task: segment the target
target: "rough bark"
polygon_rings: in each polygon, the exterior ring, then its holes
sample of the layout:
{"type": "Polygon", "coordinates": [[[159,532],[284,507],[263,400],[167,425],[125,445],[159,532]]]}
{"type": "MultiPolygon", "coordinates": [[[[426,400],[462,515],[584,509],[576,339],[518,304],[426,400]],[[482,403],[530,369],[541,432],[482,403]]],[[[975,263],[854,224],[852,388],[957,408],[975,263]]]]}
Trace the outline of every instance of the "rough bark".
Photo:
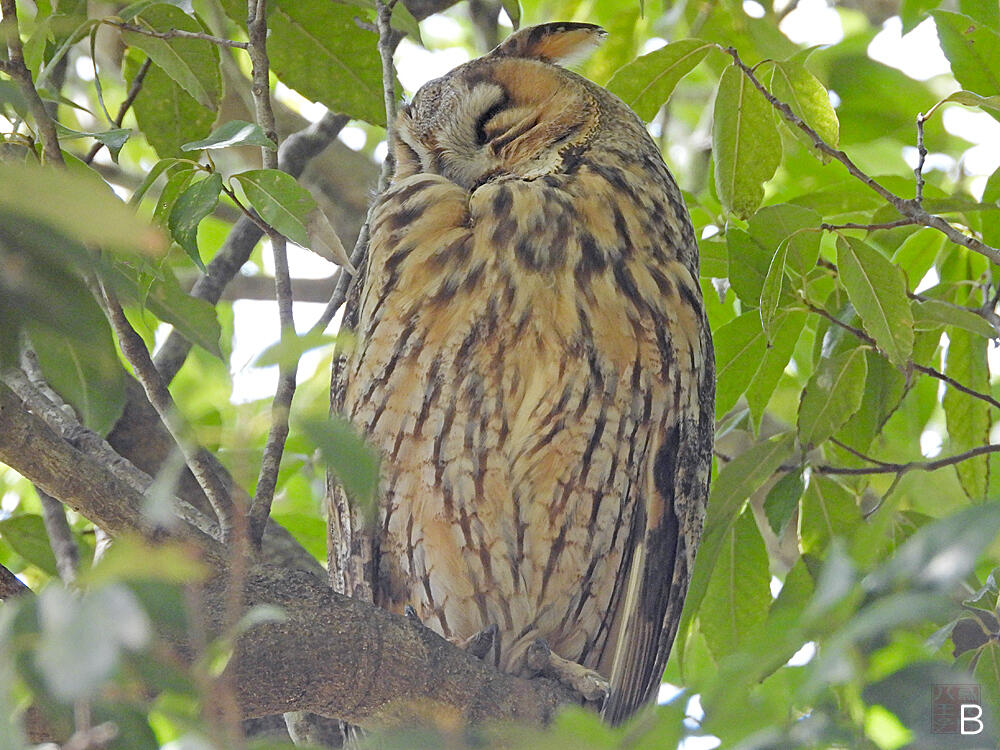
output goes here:
{"type": "MultiPolygon", "coordinates": [[[[418,716],[459,716],[474,722],[492,719],[539,723],[547,721],[567,694],[547,681],[525,680],[500,673],[416,623],[334,592],[312,573],[255,561],[244,581],[243,608],[269,603],[284,609],[286,621],[258,626],[239,638],[229,669],[238,704],[245,718],[302,709],[369,727],[418,716]]],[[[218,572],[204,588],[204,618],[209,631],[221,632],[232,619],[227,600],[228,575],[225,551],[219,543],[185,523],[168,530],[150,528],[142,513],[143,495],[91,457],[71,446],[38,417],[28,411],[14,392],[0,383],[0,459],[48,493],[113,534],[139,531],[153,539],[173,538],[196,544],[203,558],[218,572]]]]}

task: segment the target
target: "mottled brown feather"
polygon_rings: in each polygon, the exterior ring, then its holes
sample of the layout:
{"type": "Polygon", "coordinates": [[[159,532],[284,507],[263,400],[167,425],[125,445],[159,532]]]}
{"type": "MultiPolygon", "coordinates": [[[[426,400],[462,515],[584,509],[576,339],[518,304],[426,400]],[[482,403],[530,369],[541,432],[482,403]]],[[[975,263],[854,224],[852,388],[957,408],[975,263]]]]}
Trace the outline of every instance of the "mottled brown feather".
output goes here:
{"type": "Polygon", "coordinates": [[[599,35],[594,26],[557,24],[521,31],[513,41],[425,86],[398,117],[397,174],[374,212],[369,256],[356,284],[346,322],[357,341],[339,360],[333,402],[384,455],[378,525],[364,529],[341,493],[331,493],[331,572],[338,587],[398,612],[411,605],[428,626],[459,642],[495,623],[499,628],[498,667],[524,673],[524,650],[541,636],[556,654],[601,673],[612,685],[604,716],[617,723],[655,694],[676,629],[703,521],[711,454],[714,383],[712,348],[697,279],[697,245],[680,193],[638,117],[605,90],[547,61],[599,35]]]}

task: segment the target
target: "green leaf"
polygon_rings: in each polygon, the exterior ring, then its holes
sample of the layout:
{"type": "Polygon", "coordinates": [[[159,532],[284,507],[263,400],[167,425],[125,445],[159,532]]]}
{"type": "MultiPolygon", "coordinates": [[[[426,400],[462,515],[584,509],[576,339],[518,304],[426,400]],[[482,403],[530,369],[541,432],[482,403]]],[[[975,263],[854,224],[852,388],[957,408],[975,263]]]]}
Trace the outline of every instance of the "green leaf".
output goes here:
{"type": "Polygon", "coordinates": [[[216,128],[207,138],[186,143],[181,146],[181,151],[192,151],[202,149],[219,149],[234,146],[256,146],[276,150],[277,146],[263,131],[258,125],[240,120],[232,120],[216,128]]]}
{"type": "MultiPolygon", "coordinates": [[[[124,31],[121,38],[127,45],[142,50],[172,79],[202,106],[214,112],[218,109],[222,91],[219,50],[216,46],[206,41],[189,39],[161,39],[134,32],[124,31]]],[[[173,29],[186,31],[208,33],[207,29],[196,19],[174,6],[162,3],[145,8],[139,16],[140,21],[148,22],[154,29],[162,31],[173,29]]]]}
{"type": "Polygon", "coordinates": [[[57,122],[55,127],[62,140],[71,140],[83,138],[92,138],[107,146],[113,160],[117,161],[119,152],[132,134],[132,130],[127,128],[118,128],[105,131],[86,132],[73,130],[57,122]]]}
{"type": "Polygon", "coordinates": [[[772,343],[774,339],[775,319],[779,309],[779,303],[782,293],[785,276],[785,266],[789,244],[787,240],[780,244],[772,260],[763,284],[760,300],[760,314],[763,328],[768,344],[772,343]]]}
{"type": "Polygon", "coordinates": [[[857,347],[828,358],[824,358],[803,390],[798,413],[798,426],[800,442],[806,447],[817,446],[834,434],[860,407],[864,392],[867,373],[866,353],[864,348],[857,347]]]}
{"type": "Polygon", "coordinates": [[[745,305],[753,307],[759,304],[764,280],[769,269],[776,245],[769,249],[742,230],[731,226],[725,233],[728,255],[728,265],[730,269],[739,269],[739,273],[730,273],[729,280],[733,289],[745,305]]]}
{"type": "Polygon", "coordinates": [[[855,238],[842,238],[838,239],[838,266],[841,280],[854,307],[860,316],[865,329],[892,363],[903,368],[911,356],[913,345],[913,319],[907,296],[906,280],[901,271],[870,245],[855,238]]]}
{"type": "Polygon", "coordinates": [[[765,351],[765,344],[760,315],[757,311],[750,311],[736,318],[717,330],[714,336],[717,372],[716,415],[721,417],[732,408],[750,383],[760,364],[765,351]]]}
{"type": "Polygon", "coordinates": [[[768,493],[763,504],[763,508],[770,527],[775,534],[780,536],[782,532],[797,508],[804,489],[804,481],[801,471],[791,471],[777,481],[768,493]]]}
{"type": "Polygon", "coordinates": [[[813,473],[810,478],[808,487],[802,496],[799,520],[799,530],[800,548],[804,554],[820,555],[833,538],[848,537],[853,529],[863,521],[856,497],[832,478],[813,473]]]}
{"type": "Polygon", "coordinates": [[[328,419],[304,419],[299,423],[305,434],[319,449],[326,464],[335,474],[339,482],[352,499],[360,504],[366,515],[374,510],[374,500],[379,481],[380,458],[378,453],[366,443],[349,422],[340,417],[333,416],[328,419]]]}
{"type": "MultiPolygon", "coordinates": [[[[942,398],[948,432],[948,444],[952,452],[959,453],[980,446],[989,444],[991,421],[989,404],[949,386],[942,398]]],[[[982,393],[990,393],[990,378],[987,356],[988,339],[961,329],[951,328],[945,366],[945,374],[967,387],[982,393]]],[[[989,456],[983,455],[956,464],[955,469],[963,489],[972,500],[980,500],[986,498],[990,472],[989,456]]]]}
{"type": "Polygon", "coordinates": [[[907,388],[906,377],[877,352],[869,350],[866,354],[868,368],[861,405],[857,411],[840,430],[837,434],[838,439],[859,451],[865,451],[874,439],[881,431],[886,422],[899,407],[907,388]]]}
{"type": "Polygon", "coordinates": [[[711,651],[718,659],[735,652],[753,629],[765,621],[771,602],[769,564],[767,552],[751,511],[747,508],[724,535],[714,566],[713,573],[699,610],[699,624],[711,651]]]}
{"type": "Polygon", "coordinates": [[[127,535],[116,539],[115,543],[95,566],[81,575],[82,581],[93,587],[124,581],[152,581],[187,585],[205,580],[212,572],[203,562],[190,554],[190,549],[179,543],[160,543],[153,545],[140,538],[127,535]]]}
{"type": "Polygon", "coordinates": [[[916,330],[926,330],[946,325],[954,326],[975,334],[988,338],[996,337],[999,333],[984,318],[968,308],[957,306],[940,300],[929,299],[925,300],[911,300],[911,306],[916,330]]]}
{"type": "Polygon", "coordinates": [[[90,323],[86,336],[70,336],[34,320],[26,321],[25,326],[46,380],[75,410],[85,426],[101,435],[107,434],[122,414],[125,403],[125,373],[119,361],[111,330],[96,302],[90,299],[91,310],[85,316],[90,323]]]}
{"type": "Polygon", "coordinates": [[[699,39],[682,39],[639,57],[619,69],[612,77],[607,85],[608,90],[619,97],[646,122],[651,121],[666,102],[679,81],[697,65],[714,45],[699,39]]]}
{"type": "Polygon", "coordinates": [[[501,0],[501,6],[507,14],[510,19],[514,29],[515,30],[519,29],[521,18],[521,9],[519,0],[501,0]]]}
{"type": "Polygon", "coordinates": [[[168,224],[170,215],[179,197],[189,186],[196,174],[200,174],[202,170],[196,169],[194,165],[182,164],[175,168],[168,168],[168,178],[154,208],[153,218],[156,223],[162,226],[168,224]]]}
{"type": "MultiPolygon", "coordinates": [[[[698,612],[717,560],[722,553],[725,541],[749,497],[767,481],[782,463],[792,455],[795,446],[794,433],[787,432],[758,443],[722,467],[711,488],[703,537],[697,555],[685,605],[679,633],[685,632],[687,623],[698,612]]],[[[677,640],[683,643],[683,637],[679,635],[677,640]]]]}
{"type": "Polygon", "coordinates": [[[8,518],[0,521],[0,537],[19,555],[27,562],[36,566],[49,575],[54,577],[58,575],[56,562],[42,517],[34,514],[25,514],[8,518]]]}
{"type": "Polygon", "coordinates": [[[786,311],[778,312],[775,318],[772,341],[766,348],[762,361],[746,391],[747,402],[755,429],[759,429],[763,413],[789,362],[806,322],[807,314],[802,311],[786,311]]]}
{"type": "Polygon", "coordinates": [[[934,19],[942,48],[950,63],[953,74],[963,88],[987,96],[994,96],[1000,89],[1000,35],[966,15],[940,10],[934,10],[929,13],[934,19]]]}
{"type": "Polygon", "coordinates": [[[290,366],[298,363],[305,352],[321,347],[329,346],[337,342],[337,337],[329,335],[321,331],[311,330],[302,335],[289,331],[284,331],[280,341],[262,351],[253,363],[253,367],[264,367],[273,365],[290,366]]]}
{"type": "Polygon", "coordinates": [[[170,158],[159,160],[149,171],[138,188],[133,193],[128,202],[128,205],[134,208],[138,207],[142,199],[160,175],[168,168],[178,163],[179,159],[170,158]]]}
{"type": "Polygon", "coordinates": [[[1000,503],[992,502],[967,507],[947,517],[921,527],[896,550],[895,554],[863,580],[865,589],[870,592],[881,592],[896,589],[931,589],[951,594],[951,587],[963,581],[974,569],[981,554],[995,541],[1000,528],[1000,503]]]}
{"type": "Polygon", "coordinates": [[[756,211],[764,197],[763,183],[772,177],[781,159],[781,143],[770,104],[738,68],[730,66],[723,73],[716,96],[713,131],[713,154],[715,161],[715,182],[718,195],[724,207],[742,218],[748,218],[756,211]]]}
{"type": "Polygon", "coordinates": [[[943,102],[953,102],[969,106],[975,106],[996,111],[1000,111],[1000,95],[994,95],[985,97],[969,91],[961,90],[950,95],[941,101],[943,102]]]}
{"type": "MultiPolygon", "coordinates": [[[[775,97],[789,105],[794,113],[813,129],[829,145],[835,148],[839,145],[839,122],[825,86],[799,61],[793,59],[775,62],[771,78],[771,90],[775,97]]],[[[825,163],[829,161],[830,157],[815,150],[812,140],[801,129],[787,124],[796,137],[802,142],[825,163]]]]}
{"type": "MultiPolygon", "coordinates": [[[[378,34],[357,24],[358,8],[325,0],[282,0],[268,5],[268,51],[272,70],[282,82],[312,101],[320,102],[332,110],[385,127],[385,115],[381,75],[381,63],[377,49],[378,34]]],[[[223,0],[223,7],[230,18],[241,27],[246,23],[246,3],[235,0],[223,0]]]]}
{"type": "Polygon", "coordinates": [[[150,310],[158,318],[171,325],[190,342],[200,346],[213,355],[221,359],[222,353],[220,346],[221,328],[218,322],[216,308],[206,301],[193,297],[185,292],[169,268],[159,268],[157,275],[145,274],[125,264],[116,264],[114,282],[116,290],[123,299],[150,310]]]}
{"type": "MultiPolygon", "coordinates": [[[[203,137],[209,133],[216,116],[214,110],[200,104],[158,66],[154,64],[150,67],[143,81],[142,88],[133,106],[137,122],[146,140],[162,158],[182,156],[181,144],[203,137]]],[[[125,57],[124,67],[127,80],[131,83],[139,67],[135,53],[130,53],[125,57]]]]}
{"type": "Polygon", "coordinates": [[[310,244],[307,228],[307,217],[316,207],[316,203],[309,191],[304,188],[290,175],[279,170],[261,169],[243,172],[233,176],[241,185],[249,201],[265,221],[298,245],[308,248],[310,244]]]}
{"type": "Polygon", "coordinates": [[[197,233],[198,225],[202,219],[213,211],[218,203],[220,192],[222,188],[222,176],[218,173],[213,173],[205,179],[190,186],[179,196],[170,213],[168,224],[172,236],[198,266],[204,270],[204,266],[197,246],[197,233]]]}
{"type": "Polygon", "coordinates": [[[985,25],[997,29],[1000,24],[1000,4],[991,0],[959,0],[958,6],[961,13],[965,14],[985,25]]]}
{"type": "Polygon", "coordinates": [[[140,218],[124,203],[114,195],[109,186],[92,172],[88,173],[3,162],[0,166],[0,209],[44,223],[56,231],[74,238],[83,243],[90,243],[109,249],[131,252],[160,253],[165,247],[164,238],[159,231],[140,218]]]}

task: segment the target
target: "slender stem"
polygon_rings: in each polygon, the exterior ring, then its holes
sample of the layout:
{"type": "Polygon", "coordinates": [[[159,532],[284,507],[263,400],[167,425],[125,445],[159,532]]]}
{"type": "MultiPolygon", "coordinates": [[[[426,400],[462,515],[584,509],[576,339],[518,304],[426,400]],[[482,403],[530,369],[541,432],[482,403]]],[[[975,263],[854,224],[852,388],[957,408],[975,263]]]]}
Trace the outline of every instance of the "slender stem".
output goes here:
{"type": "Polygon", "coordinates": [[[1000,452],[1000,444],[993,444],[976,447],[965,452],[944,458],[931,461],[915,461],[902,464],[879,462],[879,465],[871,467],[838,467],[827,465],[814,466],[813,471],[823,474],[843,475],[900,474],[915,470],[933,471],[950,466],[984,455],[1000,452]]]}
{"type": "Polygon", "coordinates": [[[820,229],[827,231],[836,231],[852,229],[869,231],[886,230],[906,226],[913,226],[916,222],[911,218],[904,218],[890,222],[866,224],[856,223],[833,224],[825,223],[820,224],[820,229]]]}
{"type": "Polygon", "coordinates": [[[218,37],[202,32],[193,32],[177,29],[172,29],[164,31],[159,31],[131,23],[105,20],[104,23],[122,30],[136,33],[160,39],[173,39],[177,38],[202,40],[226,48],[248,49],[248,43],[218,37]]]}
{"type": "MultiPolygon", "coordinates": [[[[910,361],[907,365],[914,370],[943,381],[950,386],[972,397],[983,401],[1000,410],[1000,401],[987,394],[975,390],[933,368],[910,361]]],[[[864,331],[841,321],[824,309],[804,300],[809,310],[823,317],[833,324],[848,332],[878,350],[877,342],[864,331]]]]}
{"type": "Polygon", "coordinates": [[[915,181],[915,193],[914,202],[918,207],[922,207],[923,199],[924,180],[923,171],[927,154],[928,153],[924,143],[924,124],[926,117],[922,114],[918,114],[916,119],[918,162],[914,169],[915,181]]]}
{"type": "Polygon", "coordinates": [[[384,192],[394,170],[395,127],[396,111],[395,79],[393,64],[393,50],[391,26],[391,13],[396,0],[376,0],[376,21],[379,38],[378,47],[382,69],[383,97],[386,116],[387,153],[378,185],[378,193],[384,192]]]}
{"type": "MultiPolygon", "coordinates": [[[[270,512],[285,444],[289,433],[289,414],[296,387],[297,362],[282,362],[279,367],[279,381],[271,406],[271,424],[265,445],[255,492],[250,510],[250,539],[259,548],[270,512]]],[[[269,86],[269,60],[266,47],[267,35],[266,0],[248,0],[248,22],[249,54],[252,64],[252,90],[257,123],[269,138],[277,144],[278,139],[269,86]]],[[[271,228],[267,232],[271,243],[275,268],[275,292],[282,335],[295,335],[293,297],[285,237],[271,228]]],[[[261,148],[262,165],[270,170],[279,167],[277,150],[261,148]]]]}
{"type": "Polygon", "coordinates": [[[216,514],[223,543],[228,542],[233,524],[232,498],[216,472],[206,451],[193,440],[188,427],[177,410],[165,382],[157,371],[144,342],[128,321],[118,301],[108,289],[102,288],[97,291],[103,301],[106,313],[119,342],[122,352],[131,365],[135,375],[143,387],[150,402],[185,457],[186,464],[197,481],[216,514]]]}
{"type": "MultiPolygon", "coordinates": [[[[134,77],[126,96],[119,109],[118,113],[113,122],[116,127],[121,127],[127,113],[135,101],[141,90],[146,76],[151,66],[151,58],[147,58],[142,64],[134,77]]],[[[83,160],[86,164],[90,164],[105,144],[97,141],[90,150],[83,160]]]]}
{"type": "Polygon", "coordinates": [[[15,80],[27,102],[43,145],[43,153],[48,162],[59,165],[64,163],[54,122],[51,118],[34,84],[31,73],[25,63],[16,8],[16,0],[0,0],[0,10],[2,14],[0,21],[0,39],[6,39],[9,58],[4,67],[4,72],[15,80]]]}
{"type": "Polygon", "coordinates": [[[830,438],[830,441],[842,449],[850,453],[860,459],[880,466],[890,466],[891,464],[882,461],[869,456],[844,443],[836,438],[830,438]]]}
{"type": "Polygon", "coordinates": [[[974,237],[965,234],[941,217],[927,212],[917,200],[907,200],[893,193],[857,166],[844,151],[836,149],[825,142],[819,134],[796,115],[788,104],[776,98],[756,76],[753,70],[743,62],[735,48],[718,46],[721,50],[732,57],[735,63],[767,100],[789,123],[803,131],[811,140],[816,149],[836,160],[846,167],[849,173],[872,189],[887,201],[901,214],[916,224],[933,228],[944,234],[953,242],[985,256],[994,262],[1000,264],[1000,250],[986,244],[974,237]]]}
{"type": "Polygon", "coordinates": [[[56,565],[59,576],[63,583],[70,586],[75,582],[79,560],[79,551],[67,519],[64,505],[59,501],[39,488],[35,488],[41,501],[43,521],[52,551],[56,561],[56,565]]]}

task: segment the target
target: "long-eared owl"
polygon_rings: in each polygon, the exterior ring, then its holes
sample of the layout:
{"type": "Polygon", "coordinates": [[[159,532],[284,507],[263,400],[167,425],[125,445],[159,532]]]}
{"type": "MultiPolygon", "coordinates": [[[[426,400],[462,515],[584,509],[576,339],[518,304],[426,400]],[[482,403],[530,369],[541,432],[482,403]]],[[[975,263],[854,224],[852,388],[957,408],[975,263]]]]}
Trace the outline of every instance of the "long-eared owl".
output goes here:
{"type": "Polygon", "coordinates": [[[411,606],[424,624],[457,643],[488,632],[496,643],[489,655],[502,670],[527,676],[540,642],[559,676],[592,675],[609,690],[603,714],[619,722],[656,692],[676,630],[703,524],[712,449],[714,385],[713,353],[698,280],[697,244],[681,194],[640,120],[619,98],[558,64],[597,45],[605,33],[593,24],[557,23],[523,29],[488,54],[426,84],[399,113],[393,150],[396,172],[373,212],[369,253],[355,283],[345,322],[356,338],[338,366],[333,403],[382,454],[378,519],[363,525],[340,493],[332,492],[330,566],[336,587],[398,613],[411,606]]]}

